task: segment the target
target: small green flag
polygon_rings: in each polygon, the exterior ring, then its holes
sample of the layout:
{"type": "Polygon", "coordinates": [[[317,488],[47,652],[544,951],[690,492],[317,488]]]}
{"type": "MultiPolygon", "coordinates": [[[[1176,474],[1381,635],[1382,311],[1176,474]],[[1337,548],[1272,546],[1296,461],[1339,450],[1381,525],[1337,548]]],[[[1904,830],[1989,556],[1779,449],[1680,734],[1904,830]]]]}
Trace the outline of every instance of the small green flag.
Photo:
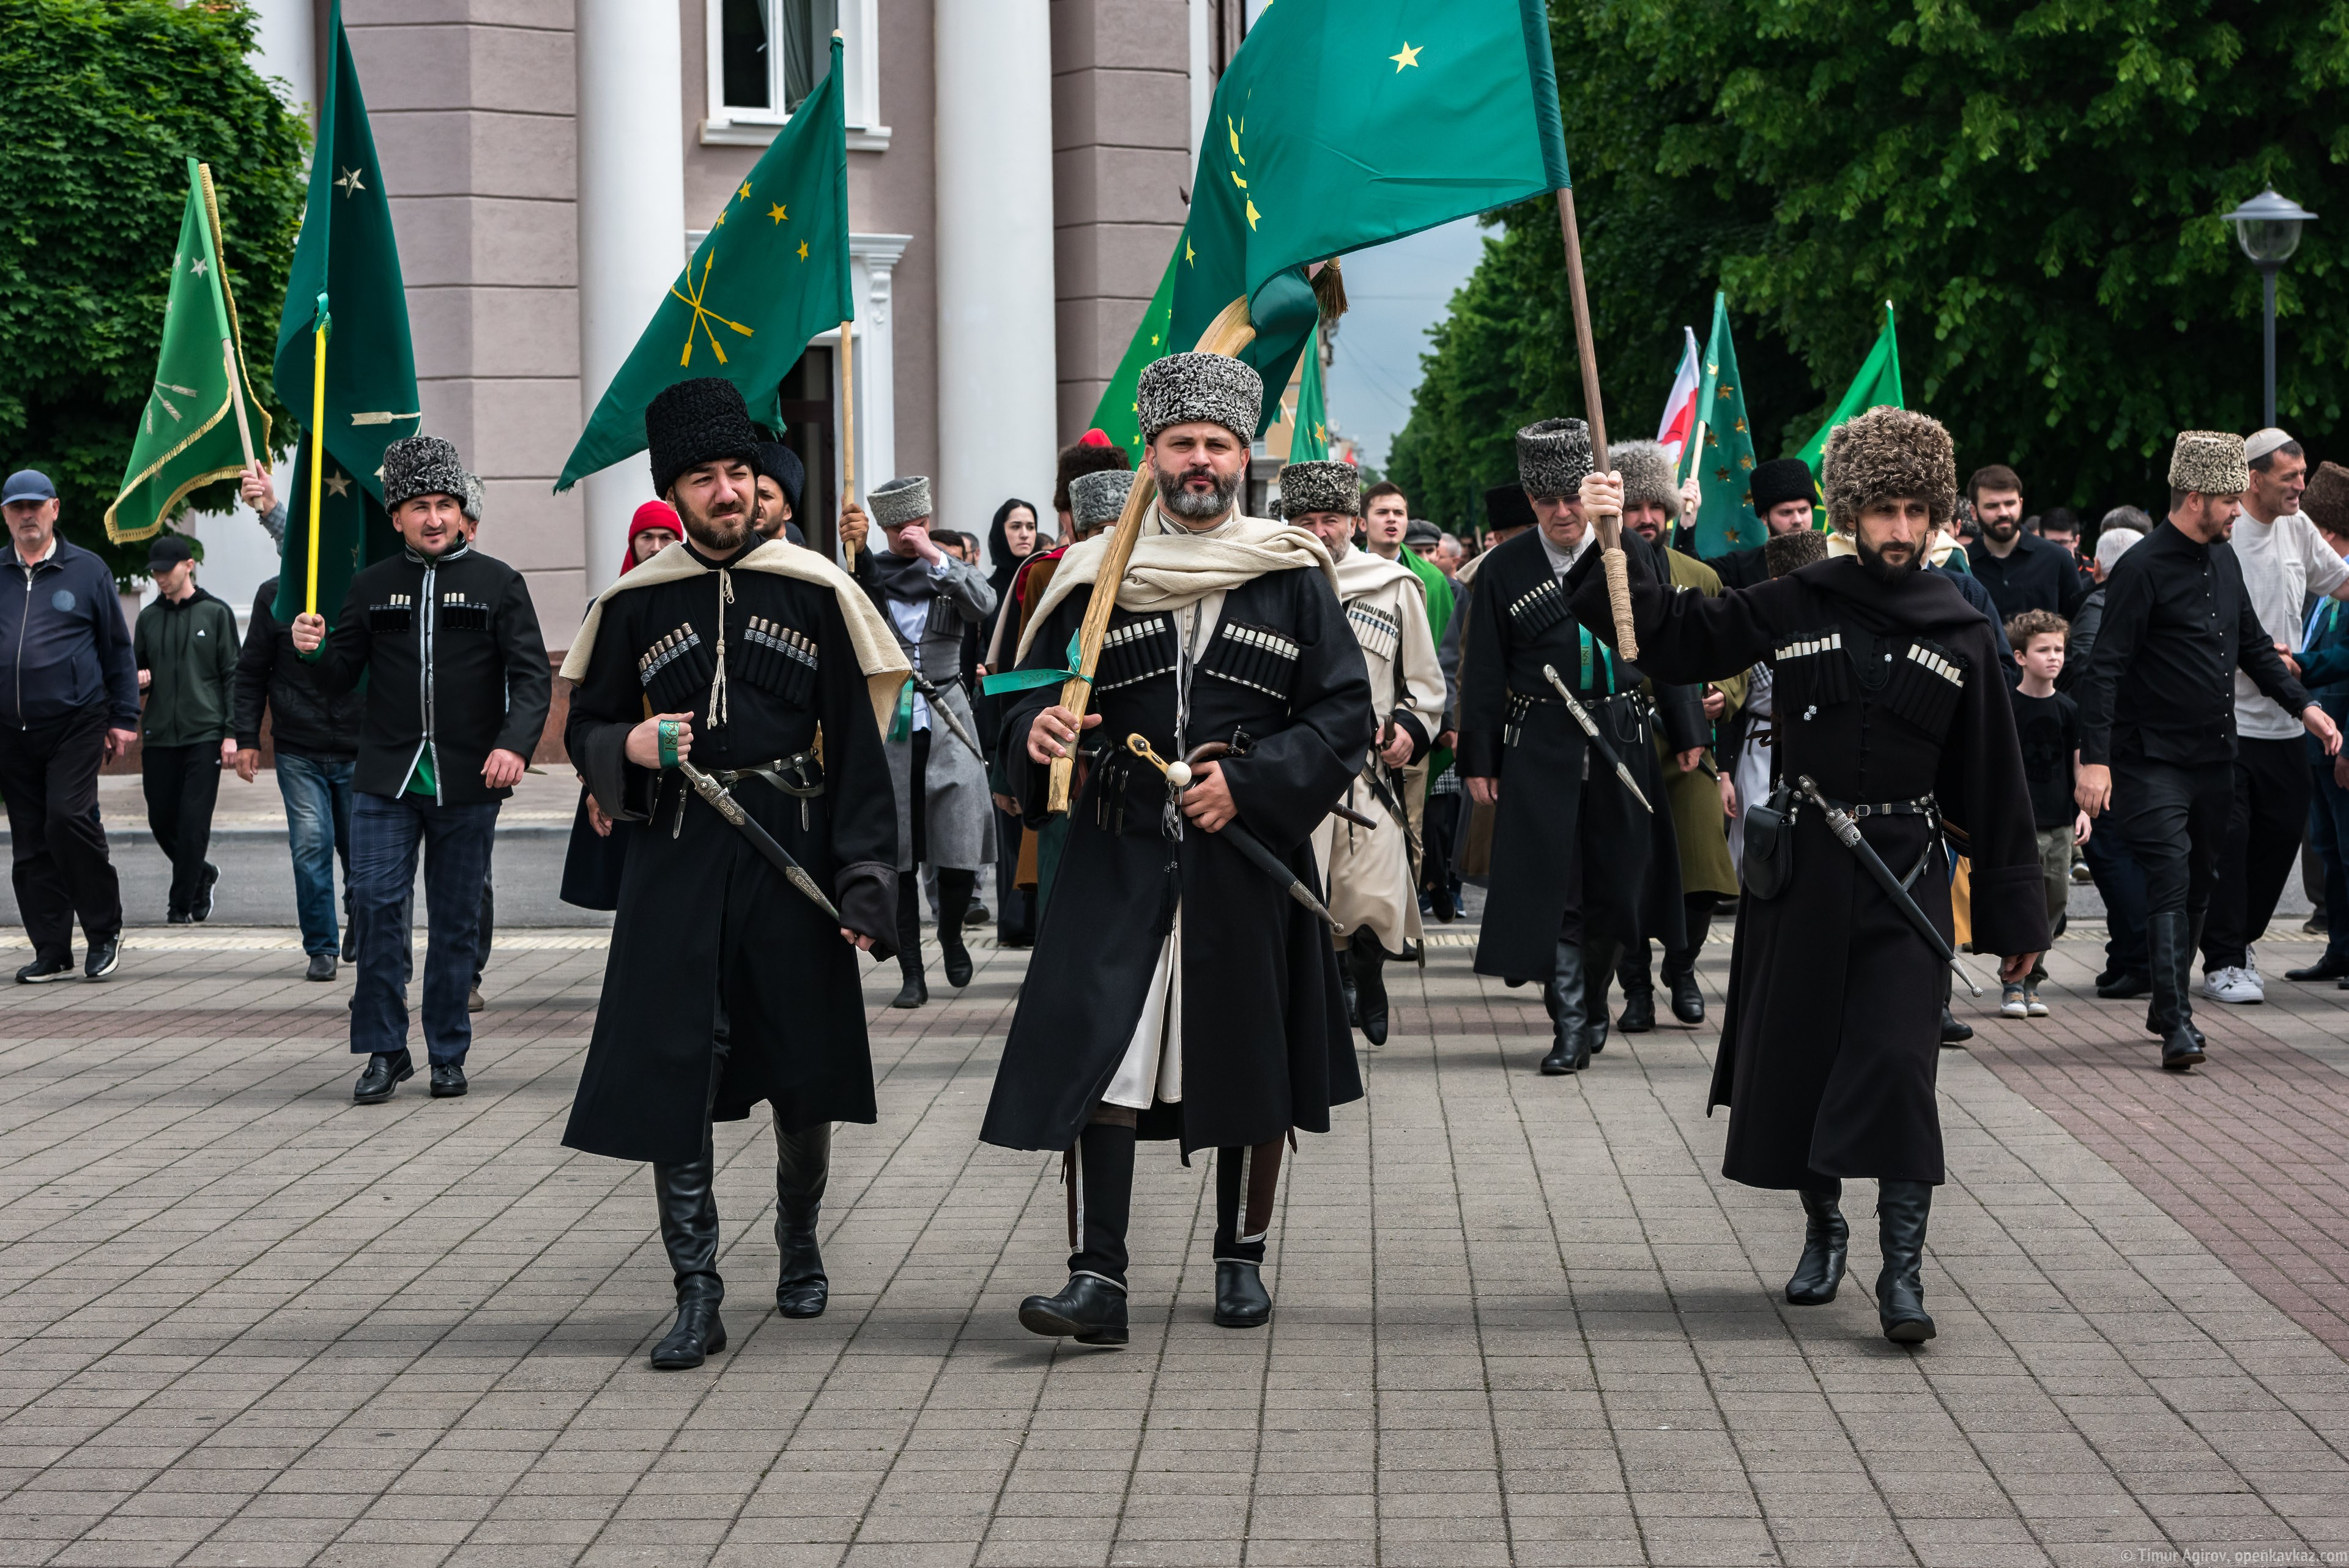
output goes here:
{"type": "Polygon", "coordinates": [[[1302,368],[1288,452],[1288,462],[1322,461],[1330,456],[1323,373],[1319,348],[1311,346],[1301,357],[1302,368]]]}
{"type": "Polygon", "coordinates": [[[304,611],[310,519],[308,504],[311,448],[323,438],[326,458],[320,501],[318,611],[331,619],[341,608],[352,573],[398,547],[380,504],[382,452],[392,441],[419,433],[421,418],[400,265],[386,186],[337,0],[330,16],[330,60],[302,229],[297,239],[277,341],[274,375],[278,397],[306,421],[313,402],[316,330],[323,298],[334,315],[326,359],[325,417],[321,431],[305,431],[298,448],[274,613],[282,623],[304,611]]]}
{"type": "Polygon", "coordinates": [[[647,449],[644,412],[654,397],[671,384],[704,377],[721,377],[737,384],[754,417],[776,425],[780,385],[813,337],[854,318],[851,291],[841,38],[834,35],[827,73],[734,191],[599,402],[556,482],[556,491],[647,449]]]}
{"type": "Polygon", "coordinates": [[[1137,394],[1139,372],[1150,362],[1175,350],[1168,341],[1176,264],[1183,249],[1180,235],[1155,292],[1113,376],[1102,392],[1091,423],[1126,449],[1134,465],[1140,467],[1144,445],[1139,431],[1137,394]]]}
{"type": "Polygon", "coordinates": [[[1741,374],[1738,370],[1724,295],[1717,292],[1713,321],[1702,358],[1695,405],[1698,431],[1692,435],[1682,456],[1682,472],[1698,477],[1702,499],[1694,524],[1698,556],[1707,558],[1761,544],[1767,535],[1752,504],[1751,476],[1756,462],[1747,419],[1741,374]]]}
{"type": "Polygon", "coordinates": [[[1892,303],[1888,299],[1880,334],[1831,417],[1797,453],[1816,476],[1821,475],[1825,446],[1830,432],[1837,426],[1878,406],[1904,408],[1892,303]]]}
{"type": "MultiPolygon", "coordinates": [[[[120,492],[104,516],[109,537],[118,544],[152,536],[189,492],[214,481],[237,477],[243,468],[245,445],[230,378],[229,348],[237,341],[219,259],[219,245],[197,161],[187,159],[191,186],[173,261],[156,374],[136,435],[120,492]]],[[[255,452],[267,452],[269,428],[266,414],[258,412],[248,387],[239,387],[247,419],[256,419],[255,452]]],[[[234,369],[241,383],[245,372],[239,346],[234,369]]]]}

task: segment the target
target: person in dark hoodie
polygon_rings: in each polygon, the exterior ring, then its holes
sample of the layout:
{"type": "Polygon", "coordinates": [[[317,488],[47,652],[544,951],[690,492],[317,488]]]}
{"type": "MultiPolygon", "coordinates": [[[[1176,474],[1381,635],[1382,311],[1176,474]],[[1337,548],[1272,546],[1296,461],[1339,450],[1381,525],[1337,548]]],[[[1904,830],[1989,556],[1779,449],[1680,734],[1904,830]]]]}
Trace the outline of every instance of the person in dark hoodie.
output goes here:
{"type": "Polygon", "coordinates": [[[222,768],[236,753],[232,722],[232,689],[239,646],[233,607],[197,586],[192,547],[184,536],[167,532],[156,535],[150,548],[149,571],[158,588],[157,597],[140,612],[133,632],[134,655],[146,701],[141,718],[141,774],[150,831],[173,868],[167,896],[167,919],[171,925],[202,921],[211,913],[219,871],[205,858],[222,768]]]}

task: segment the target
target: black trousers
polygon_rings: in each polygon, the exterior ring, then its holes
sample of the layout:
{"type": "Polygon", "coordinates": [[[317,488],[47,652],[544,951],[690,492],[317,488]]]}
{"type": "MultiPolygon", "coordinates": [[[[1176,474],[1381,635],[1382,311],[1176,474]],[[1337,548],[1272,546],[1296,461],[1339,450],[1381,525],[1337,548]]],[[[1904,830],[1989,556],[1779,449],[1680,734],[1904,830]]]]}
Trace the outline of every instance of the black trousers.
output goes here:
{"type": "Polygon", "coordinates": [[[2206,971],[2246,965],[2249,948],[2264,930],[2300,856],[2306,834],[2313,781],[2303,743],[2298,736],[2278,740],[2240,738],[2233,770],[2233,803],[2211,895],[2202,949],[2206,971]]]}
{"type": "Polygon", "coordinates": [[[13,886],[28,940],[42,962],[69,961],[73,924],[78,915],[86,938],[92,944],[118,936],[122,924],[119,883],[97,807],[97,784],[107,728],[105,706],[102,701],[65,718],[37,723],[20,730],[0,729],[0,794],[5,794],[11,833],[13,886]]]}
{"type": "Polygon", "coordinates": [[[2228,762],[2186,766],[2136,758],[2119,758],[2113,763],[2115,820],[2144,877],[2147,915],[2183,911],[2199,920],[2209,908],[2219,853],[2225,841],[2234,796],[2234,765],[2228,762]]]}
{"type": "Polygon", "coordinates": [[[2083,851],[2106,910],[2108,930],[2105,974],[2113,977],[2150,977],[2147,929],[2146,877],[2116,817],[2109,816],[2092,834],[2083,851]]]}
{"type": "Polygon", "coordinates": [[[173,867],[168,893],[168,914],[191,913],[201,898],[207,864],[206,857],[222,770],[218,741],[187,745],[142,747],[141,756],[142,787],[152,836],[173,867]]]}
{"type": "Polygon", "coordinates": [[[1422,822],[1422,866],[1418,884],[1420,890],[1430,892],[1453,886],[1457,836],[1465,797],[1462,793],[1430,794],[1426,798],[1422,822]]]}

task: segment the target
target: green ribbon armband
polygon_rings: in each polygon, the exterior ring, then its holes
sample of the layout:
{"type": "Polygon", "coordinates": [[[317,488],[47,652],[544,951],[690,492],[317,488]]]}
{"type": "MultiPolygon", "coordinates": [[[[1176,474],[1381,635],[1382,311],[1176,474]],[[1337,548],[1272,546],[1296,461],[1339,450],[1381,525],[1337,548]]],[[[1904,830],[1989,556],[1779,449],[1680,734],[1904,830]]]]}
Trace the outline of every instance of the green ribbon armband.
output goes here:
{"type": "Polygon", "coordinates": [[[981,691],[989,695],[1027,691],[1047,685],[1055,685],[1076,680],[1091,686],[1092,680],[1078,670],[1081,660],[1080,637],[1072,634],[1064,655],[1069,668],[1013,670],[984,677],[981,681],[981,691]]]}

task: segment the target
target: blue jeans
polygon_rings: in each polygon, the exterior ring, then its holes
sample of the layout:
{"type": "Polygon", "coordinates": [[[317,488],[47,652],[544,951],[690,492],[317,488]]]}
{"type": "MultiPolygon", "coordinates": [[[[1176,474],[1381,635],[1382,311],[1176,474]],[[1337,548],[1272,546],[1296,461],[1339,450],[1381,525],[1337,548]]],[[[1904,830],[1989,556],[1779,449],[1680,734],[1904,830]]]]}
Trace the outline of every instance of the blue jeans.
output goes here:
{"type": "Polygon", "coordinates": [[[274,769],[287,815],[299,922],[305,954],[337,954],[340,947],[335,887],[335,863],[339,857],[347,887],[351,876],[350,846],[354,760],[320,761],[279,753],[274,769]]]}
{"type": "Polygon", "coordinates": [[[2325,909],[2330,928],[2325,956],[2349,956],[2349,867],[2344,867],[2344,856],[2349,856],[2349,792],[2334,782],[2332,759],[2324,758],[2312,763],[2314,784],[2310,811],[2309,836],[2324,870],[2325,909]]]}
{"type": "Polygon", "coordinates": [[[360,791],[352,805],[350,889],[358,971],[352,1001],[351,1050],[356,1054],[398,1053],[406,1050],[409,1022],[406,984],[410,951],[409,899],[414,885],[419,847],[423,854],[428,936],[422,990],[422,1023],[429,1058],[434,1064],[462,1064],[471,1041],[467,995],[476,959],[481,900],[500,802],[443,806],[414,794],[395,800],[360,791]]]}

